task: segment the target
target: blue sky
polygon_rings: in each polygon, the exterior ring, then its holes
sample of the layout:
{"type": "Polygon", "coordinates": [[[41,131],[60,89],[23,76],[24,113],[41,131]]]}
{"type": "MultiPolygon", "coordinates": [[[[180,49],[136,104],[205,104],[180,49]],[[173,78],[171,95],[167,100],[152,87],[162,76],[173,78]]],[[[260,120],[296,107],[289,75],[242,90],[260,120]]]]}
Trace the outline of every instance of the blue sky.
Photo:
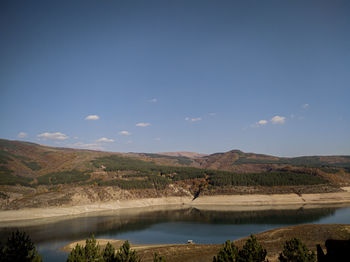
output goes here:
{"type": "Polygon", "coordinates": [[[4,1],[0,3],[0,138],[29,141],[56,146],[99,149],[123,152],[145,152],[190,151],[210,153],[239,149],[244,151],[285,156],[338,154],[350,154],[350,2],[333,0],[325,1],[208,1],[204,0],[144,1],[4,1]]]}

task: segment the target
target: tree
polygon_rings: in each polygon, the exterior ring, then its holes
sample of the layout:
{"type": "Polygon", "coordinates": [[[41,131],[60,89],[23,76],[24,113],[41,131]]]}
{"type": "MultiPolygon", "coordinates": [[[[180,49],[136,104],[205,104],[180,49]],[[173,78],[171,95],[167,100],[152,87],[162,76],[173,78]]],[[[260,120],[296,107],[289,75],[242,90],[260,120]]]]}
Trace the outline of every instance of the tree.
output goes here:
{"type": "Polygon", "coordinates": [[[93,234],[91,237],[91,239],[86,239],[86,243],[84,248],[86,261],[88,262],[97,261],[103,261],[103,258],[101,252],[100,247],[97,243],[95,238],[93,234]]]}
{"type": "Polygon", "coordinates": [[[154,257],[153,262],[166,262],[166,259],[164,257],[160,256],[156,253],[154,253],[154,257]]]}
{"type": "Polygon", "coordinates": [[[139,262],[141,261],[137,254],[135,250],[131,250],[130,247],[130,245],[128,241],[125,241],[123,245],[120,248],[116,255],[116,261],[119,262],[139,262]]]}
{"type": "Polygon", "coordinates": [[[78,244],[77,244],[70,253],[68,257],[67,262],[82,262],[86,261],[85,257],[85,253],[84,248],[83,248],[78,244]]]}
{"type": "Polygon", "coordinates": [[[284,248],[282,252],[279,256],[279,261],[284,262],[312,262],[316,261],[316,256],[314,252],[309,250],[306,246],[307,245],[303,244],[301,240],[296,238],[294,238],[290,240],[285,242],[284,248]]]}
{"type": "Polygon", "coordinates": [[[238,257],[237,261],[240,262],[261,262],[265,261],[265,260],[267,253],[265,249],[260,245],[254,235],[251,235],[242,248],[238,253],[238,257]]]}
{"type": "Polygon", "coordinates": [[[68,257],[67,262],[93,262],[91,261],[98,262],[104,262],[101,252],[100,248],[95,239],[94,234],[93,236],[92,234],[91,239],[86,239],[85,247],[81,247],[78,243],[76,246],[71,252],[68,257]]]}
{"type": "Polygon", "coordinates": [[[113,246],[108,242],[104,250],[103,254],[103,258],[105,262],[112,262],[116,261],[115,254],[115,250],[113,246]]]}
{"type": "Polygon", "coordinates": [[[7,242],[1,249],[1,254],[0,261],[3,262],[11,261],[36,262],[41,262],[42,260],[29,236],[24,232],[20,232],[17,230],[16,232],[12,232],[11,236],[8,238],[7,242]]]}
{"type": "Polygon", "coordinates": [[[219,250],[219,251],[216,258],[214,255],[213,262],[236,262],[237,260],[238,251],[234,243],[229,240],[228,239],[225,243],[223,248],[219,250]]]}

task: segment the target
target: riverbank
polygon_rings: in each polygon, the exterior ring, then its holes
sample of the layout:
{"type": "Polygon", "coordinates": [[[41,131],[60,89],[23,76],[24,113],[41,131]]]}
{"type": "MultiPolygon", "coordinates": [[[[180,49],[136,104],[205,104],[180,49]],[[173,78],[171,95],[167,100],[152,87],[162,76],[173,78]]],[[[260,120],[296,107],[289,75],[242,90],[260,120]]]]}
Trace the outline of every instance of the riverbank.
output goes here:
{"type": "MultiPolygon", "coordinates": [[[[350,238],[350,225],[338,224],[327,224],[323,225],[313,224],[304,225],[290,226],[271,230],[256,234],[257,239],[262,246],[267,250],[267,257],[271,262],[278,261],[278,256],[283,249],[284,242],[293,238],[299,238],[310,249],[316,252],[316,245],[319,243],[326,253],[324,244],[327,239],[333,239],[346,240],[350,238]]],[[[182,261],[185,262],[195,262],[199,261],[206,262],[210,262],[222,246],[222,244],[174,244],[152,245],[135,245],[131,243],[131,248],[137,251],[143,262],[151,262],[155,252],[165,257],[168,262],[182,261]]],[[[114,246],[117,251],[123,243],[123,240],[108,239],[97,239],[98,244],[103,248],[109,242],[114,246]]],[[[85,240],[72,242],[61,249],[66,252],[70,252],[74,248],[76,244],[83,245],[85,244],[85,240]]],[[[238,248],[242,248],[248,237],[247,237],[233,241],[238,248]]]]}
{"type": "Polygon", "coordinates": [[[124,200],[109,202],[98,202],[91,204],[42,208],[30,208],[15,210],[4,210],[0,211],[0,226],[8,226],[8,223],[22,221],[23,223],[41,219],[71,216],[75,216],[87,213],[116,210],[120,210],[136,208],[158,207],[161,209],[168,207],[195,207],[199,209],[216,210],[224,209],[225,210],[234,210],[238,211],[247,210],[288,209],[298,208],[302,206],[306,206],[314,207],[318,205],[341,204],[350,204],[350,187],[343,187],[342,192],[307,194],[274,194],[228,195],[206,196],[201,196],[193,200],[192,197],[171,197],[151,198],[124,200]]]}

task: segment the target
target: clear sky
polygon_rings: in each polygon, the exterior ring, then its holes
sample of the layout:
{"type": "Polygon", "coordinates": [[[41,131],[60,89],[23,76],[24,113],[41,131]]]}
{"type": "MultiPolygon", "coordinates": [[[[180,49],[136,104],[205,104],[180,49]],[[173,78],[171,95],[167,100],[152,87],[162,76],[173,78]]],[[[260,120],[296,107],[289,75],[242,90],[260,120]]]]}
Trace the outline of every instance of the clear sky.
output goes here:
{"type": "Polygon", "coordinates": [[[284,156],[340,154],[350,154],[350,1],[329,0],[243,1],[170,0],[148,1],[119,0],[30,1],[2,0],[0,7],[0,137],[58,146],[101,149],[110,151],[135,152],[195,151],[204,153],[223,152],[233,149],[284,156]]]}

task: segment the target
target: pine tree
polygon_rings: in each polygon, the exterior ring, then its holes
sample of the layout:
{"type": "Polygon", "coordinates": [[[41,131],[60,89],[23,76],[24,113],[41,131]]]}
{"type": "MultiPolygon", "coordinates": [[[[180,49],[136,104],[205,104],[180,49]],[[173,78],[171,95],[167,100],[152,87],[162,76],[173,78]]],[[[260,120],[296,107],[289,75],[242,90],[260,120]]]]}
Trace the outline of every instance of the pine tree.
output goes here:
{"type": "Polygon", "coordinates": [[[237,261],[240,262],[261,262],[265,261],[265,260],[267,253],[265,249],[259,244],[255,236],[251,235],[249,239],[246,242],[243,247],[238,253],[238,257],[237,261]]]}
{"type": "Polygon", "coordinates": [[[86,261],[89,262],[103,261],[99,245],[98,246],[95,238],[93,234],[91,237],[91,239],[86,239],[86,243],[84,248],[86,261]]]}
{"type": "Polygon", "coordinates": [[[223,248],[219,250],[219,251],[216,258],[214,255],[213,262],[236,262],[237,260],[238,251],[234,243],[229,240],[228,239],[225,243],[223,248]]]}
{"type": "Polygon", "coordinates": [[[0,261],[3,262],[11,261],[36,262],[41,262],[42,260],[29,236],[24,232],[20,232],[17,230],[16,232],[12,232],[11,236],[8,239],[6,244],[2,247],[0,261]]]}
{"type": "Polygon", "coordinates": [[[316,261],[316,256],[314,252],[309,250],[306,246],[307,245],[303,244],[301,240],[296,238],[294,238],[285,242],[284,248],[282,252],[279,256],[279,261],[284,262],[312,262],[316,261]]]}
{"type": "Polygon", "coordinates": [[[123,245],[120,248],[116,255],[116,261],[119,262],[139,262],[141,261],[137,254],[135,250],[131,250],[130,247],[130,245],[128,241],[125,241],[123,245]]]}
{"type": "Polygon", "coordinates": [[[104,250],[103,254],[103,258],[105,262],[112,262],[116,261],[115,254],[115,250],[113,246],[108,242],[104,250]]]}
{"type": "Polygon", "coordinates": [[[78,244],[77,244],[70,253],[68,257],[67,262],[84,262],[86,261],[84,248],[83,248],[78,244]]]}

